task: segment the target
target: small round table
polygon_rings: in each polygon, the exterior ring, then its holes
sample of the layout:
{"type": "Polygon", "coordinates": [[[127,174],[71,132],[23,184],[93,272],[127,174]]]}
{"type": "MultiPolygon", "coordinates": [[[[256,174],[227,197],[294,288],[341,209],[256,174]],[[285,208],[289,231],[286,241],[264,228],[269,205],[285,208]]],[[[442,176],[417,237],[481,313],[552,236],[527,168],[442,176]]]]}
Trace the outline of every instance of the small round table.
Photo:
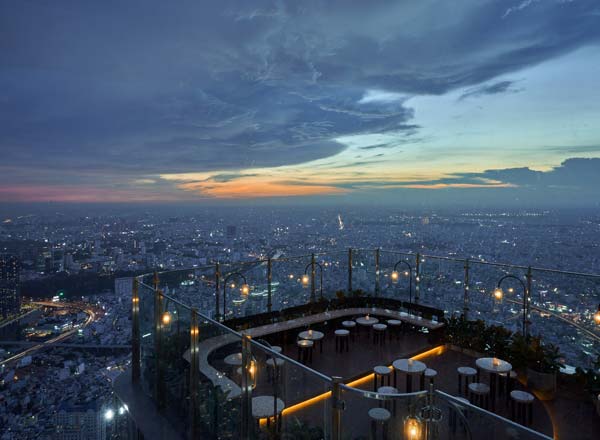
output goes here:
{"type": "Polygon", "coordinates": [[[485,371],[490,374],[490,379],[491,409],[495,410],[496,388],[496,382],[497,374],[502,373],[509,373],[512,369],[512,365],[508,362],[501,359],[488,357],[476,359],[476,364],[477,368],[485,371]]]}
{"type": "Polygon", "coordinates": [[[234,353],[225,357],[224,360],[225,364],[232,366],[241,366],[242,364],[242,353],[234,353]]]}
{"type": "Polygon", "coordinates": [[[323,347],[323,345],[324,333],[314,330],[306,330],[308,331],[304,331],[300,332],[298,336],[300,339],[314,341],[312,342],[317,342],[318,340],[320,347],[320,353],[322,353],[323,347]]]}
{"type": "Polygon", "coordinates": [[[398,359],[393,362],[394,372],[394,387],[398,388],[397,387],[397,382],[396,371],[400,371],[406,373],[406,392],[408,393],[412,392],[412,375],[420,375],[423,379],[423,374],[427,368],[426,364],[416,360],[412,360],[409,364],[409,359],[398,359]]]}
{"type": "Polygon", "coordinates": [[[366,316],[364,317],[360,317],[355,319],[356,323],[360,325],[369,327],[379,322],[379,320],[370,316],[366,316]]]}
{"type": "Polygon", "coordinates": [[[355,319],[355,323],[359,324],[359,327],[356,329],[360,331],[360,327],[365,327],[370,330],[372,326],[380,322],[379,321],[379,320],[370,316],[363,316],[365,317],[360,317],[355,319]]]}

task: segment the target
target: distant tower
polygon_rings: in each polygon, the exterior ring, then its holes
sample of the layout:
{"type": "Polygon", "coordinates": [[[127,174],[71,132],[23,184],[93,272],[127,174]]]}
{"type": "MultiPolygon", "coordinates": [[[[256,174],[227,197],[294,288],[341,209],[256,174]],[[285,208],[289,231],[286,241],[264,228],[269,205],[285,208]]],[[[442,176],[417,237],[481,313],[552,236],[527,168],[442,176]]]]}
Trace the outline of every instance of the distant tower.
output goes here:
{"type": "Polygon", "coordinates": [[[15,256],[0,255],[0,315],[4,318],[10,315],[18,314],[20,310],[20,292],[19,288],[20,270],[20,262],[15,256]]]}
{"type": "Polygon", "coordinates": [[[226,235],[228,239],[233,239],[235,238],[237,234],[237,230],[236,226],[232,225],[228,225],[226,229],[226,235]]]}

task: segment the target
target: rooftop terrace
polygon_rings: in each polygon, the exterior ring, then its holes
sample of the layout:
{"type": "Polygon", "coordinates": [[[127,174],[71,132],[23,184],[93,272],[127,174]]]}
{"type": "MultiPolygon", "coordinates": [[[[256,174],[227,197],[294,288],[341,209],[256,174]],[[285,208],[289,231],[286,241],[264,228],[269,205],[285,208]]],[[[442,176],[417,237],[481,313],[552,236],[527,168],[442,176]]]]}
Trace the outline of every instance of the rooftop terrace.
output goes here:
{"type": "Polygon", "coordinates": [[[222,265],[143,276],[134,280],[133,313],[133,350],[131,376],[120,380],[116,388],[145,437],[178,436],[182,438],[402,438],[419,439],[442,438],[597,438],[600,434],[600,418],[592,400],[597,396],[582,383],[582,376],[553,372],[558,366],[547,352],[537,373],[531,360],[521,360],[523,352],[532,353],[538,341],[533,335],[552,333],[545,341],[560,345],[562,365],[576,365],[590,369],[599,348],[598,328],[594,321],[597,275],[381,251],[350,250],[344,253],[261,260],[233,265],[222,265]],[[459,385],[458,367],[478,368],[473,381],[482,384],[482,398],[459,385]],[[513,405],[519,395],[509,391],[522,391],[533,397],[532,404],[513,405]],[[504,364],[517,373],[514,379],[496,373],[504,364]],[[389,367],[389,372],[374,383],[375,366],[389,367]],[[346,335],[334,333],[341,328],[350,332],[346,335]],[[519,412],[531,409],[531,418],[519,412]]]}

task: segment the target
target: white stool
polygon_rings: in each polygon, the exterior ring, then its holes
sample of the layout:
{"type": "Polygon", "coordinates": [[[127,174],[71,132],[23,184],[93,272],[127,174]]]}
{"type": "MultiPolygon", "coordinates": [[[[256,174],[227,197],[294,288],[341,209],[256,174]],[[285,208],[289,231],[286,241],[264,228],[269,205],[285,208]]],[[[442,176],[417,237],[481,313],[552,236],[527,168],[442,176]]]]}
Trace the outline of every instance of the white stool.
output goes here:
{"type": "Polygon", "coordinates": [[[377,426],[380,425],[382,426],[382,433],[384,440],[387,436],[387,424],[391,417],[391,413],[387,409],[378,407],[379,408],[371,408],[368,412],[369,417],[371,420],[371,431],[372,439],[375,439],[377,434],[377,426]]]}
{"type": "Polygon", "coordinates": [[[510,391],[511,403],[511,411],[512,419],[518,422],[521,421],[524,425],[529,425],[532,423],[533,415],[533,406],[534,396],[528,392],[516,390],[510,391]]]}
{"type": "Polygon", "coordinates": [[[355,335],[354,328],[355,330],[357,323],[354,321],[347,320],[342,322],[342,327],[350,331],[350,336],[352,340],[353,342],[354,340],[354,333],[355,335]]]}
{"type": "MultiPolygon", "coordinates": [[[[391,410],[394,415],[396,412],[396,398],[391,400],[386,400],[380,401],[380,406],[388,410],[391,410]]],[[[381,386],[377,389],[377,393],[382,394],[398,394],[399,392],[397,388],[390,386],[381,386]]]]}
{"type": "Polygon", "coordinates": [[[469,367],[457,367],[458,377],[458,391],[459,395],[462,394],[467,394],[467,390],[468,388],[469,382],[474,380],[478,372],[473,368],[469,367]],[[464,393],[462,387],[462,380],[464,377],[464,393]]]}
{"type": "Polygon", "coordinates": [[[391,383],[391,377],[392,369],[386,366],[376,366],[373,370],[374,374],[373,385],[373,389],[374,391],[378,389],[378,380],[381,376],[381,386],[385,386],[385,379],[387,376],[387,382],[389,386],[391,383]]]}
{"type": "Polygon", "coordinates": [[[391,320],[387,320],[387,324],[390,328],[389,337],[390,341],[392,338],[392,334],[395,333],[396,335],[396,339],[399,340],[402,326],[402,321],[394,319],[389,319],[391,320]]]}
{"type": "Polygon", "coordinates": [[[468,388],[470,396],[472,396],[470,400],[476,405],[486,409],[488,408],[489,403],[490,387],[483,383],[474,382],[469,384],[468,388]]]}
{"type": "Polygon", "coordinates": [[[349,350],[349,345],[348,341],[350,333],[350,331],[345,329],[337,329],[339,330],[335,330],[335,349],[337,353],[338,349],[341,353],[342,352],[345,345],[346,352],[350,351],[349,350]]]}
{"type": "Polygon", "coordinates": [[[301,339],[297,341],[298,353],[298,361],[306,363],[307,362],[312,363],[312,354],[314,345],[314,341],[301,339]]]}
{"type": "Polygon", "coordinates": [[[383,345],[385,342],[385,332],[387,328],[386,324],[377,323],[372,326],[373,330],[373,343],[376,344],[383,345]]]}
{"type": "Polygon", "coordinates": [[[434,380],[437,375],[438,374],[436,370],[429,368],[427,368],[424,373],[424,377],[426,381],[427,380],[430,385],[434,383],[434,380]]]}

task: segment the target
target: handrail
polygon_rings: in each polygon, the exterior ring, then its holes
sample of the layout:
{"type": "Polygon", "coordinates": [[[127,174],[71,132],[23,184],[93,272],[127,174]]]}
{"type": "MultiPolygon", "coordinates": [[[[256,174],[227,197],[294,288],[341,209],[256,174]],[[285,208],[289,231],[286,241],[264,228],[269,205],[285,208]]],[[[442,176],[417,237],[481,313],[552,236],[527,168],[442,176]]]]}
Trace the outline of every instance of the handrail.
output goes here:
{"type": "MultiPolygon", "coordinates": [[[[520,265],[508,263],[501,263],[488,261],[484,261],[471,258],[463,258],[424,254],[419,255],[424,258],[451,261],[459,262],[463,263],[467,261],[474,264],[484,265],[514,269],[528,270],[530,266],[520,265]]],[[[552,273],[574,276],[600,279],[600,274],[557,269],[531,266],[532,271],[552,273]]],[[[214,269],[214,264],[208,265],[176,269],[159,271],[158,275],[182,271],[190,271],[208,269],[214,269]]],[[[248,261],[228,262],[221,262],[221,265],[251,265],[269,262],[267,258],[248,261]]],[[[306,255],[279,257],[271,259],[271,262],[283,262],[306,258],[310,258],[312,254],[304,254],[306,255]]],[[[385,253],[408,256],[416,258],[417,253],[380,249],[380,252],[385,253]]],[[[315,253],[314,256],[324,256],[338,253],[342,253],[346,250],[333,250],[325,252],[315,253]]],[[[374,251],[374,249],[356,248],[352,249],[357,252],[374,251]]],[[[153,276],[153,272],[137,275],[137,279],[149,276],[153,276]]]]}
{"type": "Polygon", "coordinates": [[[534,436],[548,440],[553,440],[552,438],[540,432],[534,430],[523,425],[521,425],[511,420],[489,411],[473,404],[464,402],[451,395],[440,390],[434,390],[435,394],[445,400],[459,405],[468,407],[471,412],[484,414],[486,416],[491,417],[511,426],[518,430],[524,431],[534,436]]]}

